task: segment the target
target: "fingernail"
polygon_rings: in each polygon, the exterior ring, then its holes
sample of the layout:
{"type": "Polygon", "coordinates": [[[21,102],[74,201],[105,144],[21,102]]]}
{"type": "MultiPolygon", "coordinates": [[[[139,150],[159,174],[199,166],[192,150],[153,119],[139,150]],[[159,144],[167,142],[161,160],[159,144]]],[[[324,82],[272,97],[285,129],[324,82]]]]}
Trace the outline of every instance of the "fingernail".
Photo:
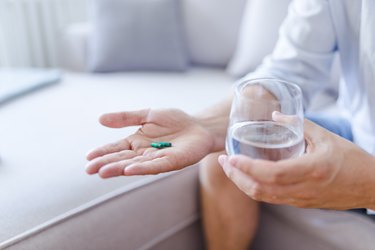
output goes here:
{"type": "Polygon", "coordinates": [[[92,167],[91,166],[91,162],[88,162],[84,167],[85,171],[89,174],[93,174],[92,167]]]}
{"type": "Polygon", "coordinates": [[[229,159],[229,163],[234,166],[237,166],[238,160],[236,156],[231,156],[229,159]]]}
{"type": "Polygon", "coordinates": [[[86,153],[86,159],[90,161],[92,158],[91,153],[92,155],[92,150],[86,153]]]}
{"type": "Polygon", "coordinates": [[[110,116],[106,114],[104,114],[99,117],[99,122],[102,124],[107,124],[112,123],[114,119],[110,116]]]}
{"type": "Polygon", "coordinates": [[[278,119],[277,118],[280,114],[281,113],[277,111],[273,111],[272,114],[272,119],[274,120],[278,119]]]}
{"type": "Polygon", "coordinates": [[[221,163],[219,164],[223,166],[227,160],[228,156],[224,155],[220,155],[218,158],[218,162],[221,163]]]}

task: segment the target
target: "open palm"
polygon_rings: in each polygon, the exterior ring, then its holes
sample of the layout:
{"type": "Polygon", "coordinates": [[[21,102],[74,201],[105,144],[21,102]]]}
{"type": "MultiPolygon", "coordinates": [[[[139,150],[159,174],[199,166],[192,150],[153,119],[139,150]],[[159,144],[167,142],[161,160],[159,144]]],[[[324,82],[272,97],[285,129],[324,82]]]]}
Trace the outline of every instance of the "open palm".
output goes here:
{"type": "Polygon", "coordinates": [[[198,123],[195,119],[183,112],[175,109],[157,110],[148,109],[139,111],[105,114],[100,118],[100,122],[105,126],[113,128],[118,128],[132,126],[140,126],[139,130],[135,133],[117,142],[105,145],[91,151],[87,156],[89,162],[86,167],[86,171],[90,174],[98,173],[101,177],[106,178],[123,175],[135,175],[156,174],[180,169],[191,165],[197,162],[212,151],[214,140],[212,134],[198,123]],[[160,149],[152,148],[149,144],[160,141],[172,142],[172,147],[160,149]]]}

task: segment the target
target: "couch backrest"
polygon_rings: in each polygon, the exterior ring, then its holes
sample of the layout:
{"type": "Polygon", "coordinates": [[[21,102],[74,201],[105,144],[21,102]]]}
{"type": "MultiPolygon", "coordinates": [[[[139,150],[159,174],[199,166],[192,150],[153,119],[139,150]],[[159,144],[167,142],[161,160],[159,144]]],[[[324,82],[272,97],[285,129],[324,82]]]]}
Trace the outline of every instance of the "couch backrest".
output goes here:
{"type": "MultiPolygon", "coordinates": [[[[236,51],[240,48],[238,41],[240,34],[241,26],[247,26],[242,21],[248,22],[249,19],[255,23],[245,30],[250,36],[261,37],[255,44],[249,46],[258,53],[251,53],[252,65],[258,65],[264,56],[270,53],[277,37],[277,31],[280,24],[280,18],[273,18],[285,14],[289,0],[255,0],[181,0],[182,6],[182,14],[185,39],[191,62],[194,65],[204,65],[218,67],[225,67],[231,60],[236,51]],[[269,9],[272,10],[273,15],[259,14],[269,9]],[[247,17],[243,19],[245,13],[247,17]]],[[[79,70],[83,70],[87,65],[85,53],[88,37],[91,32],[91,24],[75,24],[68,28],[64,34],[64,47],[63,64],[66,68],[79,70]]]]}

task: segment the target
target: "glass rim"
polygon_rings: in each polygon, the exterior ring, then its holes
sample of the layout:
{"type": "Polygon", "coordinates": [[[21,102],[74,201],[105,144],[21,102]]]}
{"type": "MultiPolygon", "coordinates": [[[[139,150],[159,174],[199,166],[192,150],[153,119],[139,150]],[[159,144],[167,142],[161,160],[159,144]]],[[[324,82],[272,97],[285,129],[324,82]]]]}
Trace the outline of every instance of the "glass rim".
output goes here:
{"type": "MultiPolygon", "coordinates": [[[[238,83],[235,87],[235,94],[237,98],[239,97],[247,99],[251,99],[250,97],[246,97],[241,95],[240,91],[242,91],[244,87],[248,84],[250,84],[261,81],[275,81],[284,84],[293,88],[297,90],[297,92],[295,98],[302,99],[302,90],[296,83],[280,79],[271,77],[266,77],[262,78],[252,78],[244,80],[238,83]]],[[[267,102],[277,102],[279,103],[284,101],[277,100],[279,101],[270,100],[267,102]]]]}

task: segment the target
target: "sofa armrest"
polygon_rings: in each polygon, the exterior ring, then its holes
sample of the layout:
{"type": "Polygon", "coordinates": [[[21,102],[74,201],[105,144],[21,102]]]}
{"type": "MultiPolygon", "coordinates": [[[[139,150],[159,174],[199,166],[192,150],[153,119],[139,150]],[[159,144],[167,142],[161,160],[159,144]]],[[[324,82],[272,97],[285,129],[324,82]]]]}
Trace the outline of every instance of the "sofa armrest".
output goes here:
{"type": "Polygon", "coordinates": [[[92,26],[88,21],[83,23],[76,23],[69,26],[63,31],[60,53],[61,62],[61,66],[65,69],[72,70],[70,71],[84,72],[86,71],[87,59],[88,40],[92,32],[92,26]]]}

